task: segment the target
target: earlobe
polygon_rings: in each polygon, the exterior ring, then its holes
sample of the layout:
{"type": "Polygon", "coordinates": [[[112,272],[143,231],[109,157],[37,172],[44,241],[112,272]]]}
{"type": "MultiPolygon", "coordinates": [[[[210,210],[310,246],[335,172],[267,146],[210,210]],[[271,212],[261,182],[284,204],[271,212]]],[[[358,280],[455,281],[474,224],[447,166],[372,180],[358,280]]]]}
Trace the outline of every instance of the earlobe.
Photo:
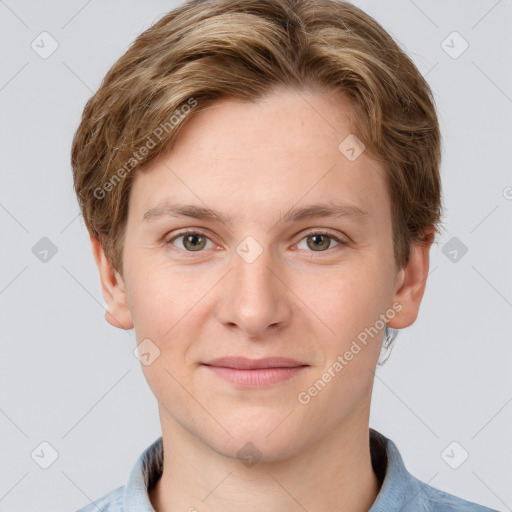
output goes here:
{"type": "Polygon", "coordinates": [[[412,247],[408,263],[397,275],[395,294],[392,303],[397,302],[401,304],[402,308],[388,323],[389,327],[399,329],[410,326],[416,320],[425,289],[429,268],[429,253],[432,242],[432,237],[428,236],[423,244],[417,244],[412,247]]]}
{"type": "Polygon", "coordinates": [[[133,320],[128,303],[125,284],[121,275],[113,268],[105,254],[100,242],[96,236],[90,233],[90,240],[95,261],[99,272],[103,296],[107,304],[107,308],[105,312],[105,318],[112,326],[124,329],[130,329],[134,327],[133,320]]]}

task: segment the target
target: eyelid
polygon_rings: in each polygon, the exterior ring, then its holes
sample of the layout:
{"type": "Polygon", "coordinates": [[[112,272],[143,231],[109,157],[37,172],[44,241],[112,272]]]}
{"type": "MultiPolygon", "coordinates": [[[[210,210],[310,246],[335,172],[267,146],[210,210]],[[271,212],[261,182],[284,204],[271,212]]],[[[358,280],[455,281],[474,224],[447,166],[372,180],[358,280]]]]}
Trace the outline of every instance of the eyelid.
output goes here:
{"type": "MultiPolygon", "coordinates": [[[[341,244],[349,244],[350,240],[348,236],[339,233],[326,228],[310,228],[305,231],[301,233],[301,237],[299,241],[301,241],[304,237],[314,235],[324,235],[329,237],[335,240],[341,244]]],[[[327,251],[317,251],[320,252],[329,252],[327,251]]]]}

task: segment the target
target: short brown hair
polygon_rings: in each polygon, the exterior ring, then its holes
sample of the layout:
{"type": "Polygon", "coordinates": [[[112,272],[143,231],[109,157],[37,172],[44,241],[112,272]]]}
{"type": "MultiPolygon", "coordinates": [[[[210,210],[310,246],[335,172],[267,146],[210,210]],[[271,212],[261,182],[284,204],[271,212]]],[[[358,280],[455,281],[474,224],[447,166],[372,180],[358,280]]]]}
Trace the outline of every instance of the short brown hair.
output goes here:
{"type": "Polygon", "coordinates": [[[100,242],[112,266],[122,274],[122,255],[130,189],[135,171],[169,148],[185,122],[220,98],[235,98],[245,101],[256,101],[277,87],[324,92],[339,92],[349,99],[353,114],[353,132],[364,144],[370,155],[385,164],[385,180],[391,201],[394,253],[397,270],[406,266],[412,244],[432,241],[438,231],[442,207],[440,175],[441,141],[432,92],[413,62],[382,27],[372,18],[350,3],[336,0],[191,0],[170,12],[139,36],[107,73],[99,89],[87,102],[72,144],[72,163],[75,189],[87,228],[100,242]]]}

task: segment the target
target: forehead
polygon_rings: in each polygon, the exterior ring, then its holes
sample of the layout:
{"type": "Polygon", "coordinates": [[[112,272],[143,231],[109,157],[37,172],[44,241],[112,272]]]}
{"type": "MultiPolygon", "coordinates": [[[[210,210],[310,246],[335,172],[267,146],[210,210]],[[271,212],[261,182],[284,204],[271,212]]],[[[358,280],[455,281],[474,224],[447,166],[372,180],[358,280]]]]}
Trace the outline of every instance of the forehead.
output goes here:
{"type": "Polygon", "coordinates": [[[340,95],[278,90],[254,103],[233,99],[220,100],[188,119],[169,150],[137,174],[131,191],[130,208],[136,208],[138,217],[167,198],[222,209],[227,216],[250,217],[257,211],[271,215],[301,204],[341,201],[369,212],[370,216],[378,218],[390,212],[389,200],[385,188],[383,168],[363,152],[356,158],[352,158],[364,148],[356,145],[351,153],[345,150],[358,139],[353,140],[350,103],[340,95]]]}
{"type": "Polygon", "coordinates": [[[265,158],[262,148],[272,153],[269,157],[273,159],[280,154],[290,158],[293,152],[299,156],[329,146],[337,150],[340,141],[351,133],[352,108],[348,100],[340,94],[298,91],[280,88],[274,90],[259,100],[251,102],[233,98],[225,98],[217,101],[192,117],[184,126],[178,135],[175,145],[195,146],[195,155],[200,158],[204,151],[209,160],[217,153],[224,158],[265,158]]]}

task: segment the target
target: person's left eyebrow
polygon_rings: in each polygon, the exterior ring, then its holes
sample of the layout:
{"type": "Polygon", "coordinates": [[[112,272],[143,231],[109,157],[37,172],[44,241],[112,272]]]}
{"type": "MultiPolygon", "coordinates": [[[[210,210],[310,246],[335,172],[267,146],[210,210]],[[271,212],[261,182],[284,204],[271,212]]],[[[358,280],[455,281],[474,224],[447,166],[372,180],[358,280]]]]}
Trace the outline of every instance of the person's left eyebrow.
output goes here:
{"type": "MultiPolygon", "coordinates": [[[[329,202],[309,205],[304,207],[296,207],[291,209],[283,215],[276,224],[282,224],[296,222],[307,219],[319,217],[325,217],[338,218],[343,217],[354,220],[359,223],[365,223],[369,221],[369,213],[365,210],[355,205],[337,201],[331,201],[329,202]]],[[[207,207],[190,204],[181,204],[173,203],[168,200],[164,200],[159,204],[144,213],[142,217],[141,223],[150,222],[162,217],[187,217],[202,220],[219,222],[225,225],[230,225],[232,222],[232,216],[228,216],[220,212],[207,207]]]]}

